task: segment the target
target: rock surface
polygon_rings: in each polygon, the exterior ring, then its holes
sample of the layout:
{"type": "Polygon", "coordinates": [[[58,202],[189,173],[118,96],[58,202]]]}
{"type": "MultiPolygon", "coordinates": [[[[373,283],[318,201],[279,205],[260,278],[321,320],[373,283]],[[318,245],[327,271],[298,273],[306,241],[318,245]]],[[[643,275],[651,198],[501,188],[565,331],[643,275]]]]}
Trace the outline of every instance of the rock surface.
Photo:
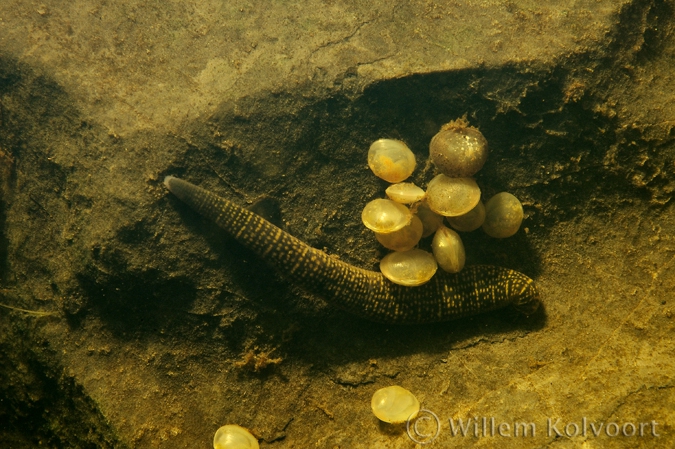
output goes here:
{"type": "MultiPolygon", "coordinates": [[[[4,447],[208,447],[217,428],[229,422],[249,428],[265,447],[411,448],[405,428],[380,425],[369,409],[373,391],[395,383],[408,389],[442,421],[437,444],[459,447],[673,447],[675,262],[675,103],[674,99],[675,11],[670,2],[658,0],[464,1],[450,2],[414,1],[369,5],[363,2],[224,2],[96,1],[9,1],[0,3],[0,380],[0,441],[4,447]],[[428,155],[428,142],[442,124],[465,115],[487,138],[491,154],[477,178],[486,199],[500,190],[514,193],[525,205],[524,229],[508,240],[490,239],[479,231],[464,236],[468,264],[489,263],[515,268],[533,277],[542,291],[544,311],[528,319],[502,312],[423,328],[387,326],[360,321],[294,289],[256,257],[167,194],[160,181],[166,174],[178,175],[264,213],[282,211],[279,223],[294,235],[355,265],[374,269],[384,252],[358,220],[365,202],[384,195],[386,184],[372,176],[365,161],[370,142],[382,137],[404,140],[422,162],[428,155]],[[484,418],[489,435],[453,436],[450,420],[484,418]],[[536,435],[513,437],[518,422],[535,423],[536,435]],[[597,437],[589,423],[605,424],[597,437]]],[[[421,162],[411,181],[424,186],[434,175],[421,162]]]]}

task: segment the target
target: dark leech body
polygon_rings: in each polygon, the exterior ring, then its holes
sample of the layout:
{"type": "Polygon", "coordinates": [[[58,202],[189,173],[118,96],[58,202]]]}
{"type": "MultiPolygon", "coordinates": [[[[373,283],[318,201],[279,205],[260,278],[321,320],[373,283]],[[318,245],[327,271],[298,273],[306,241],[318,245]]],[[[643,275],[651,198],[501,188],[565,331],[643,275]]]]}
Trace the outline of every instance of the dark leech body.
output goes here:
{"type": "Polygon", "coordinates": [[[412,324],[446,321],[513,305],[524,313],[532,313],[538,306],[538,293],[532,280],[519,272],[501,267],[482,265],[468,267],[456,274],[437,272],[430,282],[416,287],[406,287],[392,283],[380,273],[359,268],[338,260],[290,235],[252,212],[197,186],[169,175],[164,182],[171,192],[195,210],[214,221],[241,243],[254,251],[291,281],[342,309],[364,318],[385,323],[412,324]]]}

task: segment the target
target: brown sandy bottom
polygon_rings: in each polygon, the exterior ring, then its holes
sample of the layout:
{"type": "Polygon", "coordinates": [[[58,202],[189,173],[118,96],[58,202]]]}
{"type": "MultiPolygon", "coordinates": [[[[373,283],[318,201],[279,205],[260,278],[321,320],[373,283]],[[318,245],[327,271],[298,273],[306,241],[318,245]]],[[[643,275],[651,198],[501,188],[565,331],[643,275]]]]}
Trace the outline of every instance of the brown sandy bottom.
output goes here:
{"type": "Polygon", "coordinates": [[[431,447],[571,447],[606,448],[669,447],[675,443],[673,402],[675,254],[673,195],[675,190],[674,9],[670,2],[456,2],[449,6],[417,1],[373,10],[349,3],[309,4],[302,8],[233,3],[226,8],[210,2],[182,6],[128,2],[111,5],[83,0],[66,9],[55,3],[9,2],[1,7],[0,52],[0,304],[0,441],[3,447],[209,447],[217,427],[230,422],[249,428],[265,448],[415,448],[404,427],[380,424],[369,408],[376,389],[396,383],[412,391],[428,411],[416,428],[425,435],[440,430],[431,447]],[[357,266],[374,269],[385,252],[358,219],[365,203],[384,194],[385,185],[365,165],[369,143],[384,136],[406,141],[419,163],[411,180],[425,186],[435,171],[425,164],[429,141],[443,123],[464,116],[487,137],[491,154],[476,178],[485,198],[505,190],[521,199],[527,216],[517,236],[499,241],[477,231],[463,236],[469,264],[488,263],[516,269],[534,278],[542,294],[542,309],[530,318],[505,310],[447,323],[403,327],[369,323],[297,290],[256,256],[168,194],[161,181],[166,174],[179,176],[263,213],[305,242],[357,266]]]}

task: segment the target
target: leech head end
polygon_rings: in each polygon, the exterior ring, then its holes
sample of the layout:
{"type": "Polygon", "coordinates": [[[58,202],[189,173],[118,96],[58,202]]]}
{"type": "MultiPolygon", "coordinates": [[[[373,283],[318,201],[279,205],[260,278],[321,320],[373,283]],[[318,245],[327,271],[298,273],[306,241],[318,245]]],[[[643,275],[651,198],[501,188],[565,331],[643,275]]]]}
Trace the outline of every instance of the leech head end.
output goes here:
{"type": "Polygon", "coordinates": [[[174,176],[169,175],[165,177],[163,183],[164,181],[164,185],[170,190],[170,184],[171,180],[176,179],[174,176]]]}

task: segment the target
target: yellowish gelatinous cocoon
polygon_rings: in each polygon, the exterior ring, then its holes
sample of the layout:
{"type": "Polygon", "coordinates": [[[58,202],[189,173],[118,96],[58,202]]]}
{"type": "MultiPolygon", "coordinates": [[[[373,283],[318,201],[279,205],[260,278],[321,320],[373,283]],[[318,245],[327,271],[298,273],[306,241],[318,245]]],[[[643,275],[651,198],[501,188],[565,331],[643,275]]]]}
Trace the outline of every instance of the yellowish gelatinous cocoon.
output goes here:
{"type": "Polygon", "coordinates": [[[413,249],[405,252],[394,252],[387,255],[380,261],[380,270],[385,277],[394,283],[405,286],[419,286],[429,281],[433,276],[437,269],[437,264],[432,254],[419,249],[413,249]]]}
{"type": "Polygon", "coordinates": [[[377,233],[384,234],[396,231],[404,227],[409,224],[412,218],[412,214],[406,206],[387,199],[377,199],[368,203],[362,212],[362,221],[366,227],[377,233]]]}
{"type": "Polygon", "coordinates": [[[444,271],[451,273],[457,273],[462,270],[465,264],[465,250],[460,237],[456,232],[442,225],[436,232],[432,242],[432,250],[438,264],[444,271]]]}
{"type": "Polygon", "coordinates": [[[423,229],[422,238],[427,237],[431,235],[441,226],[443,221],[443,217],[439,215],[432,211],[426,203],[420,203],[416,208],[415,214],[419,217],[423,225],[423,229]]]}
{"type": "Polygon", "coordinates": [[[397,140],[389,139],[380,139],[371,144],[368,154],[368,164],[375,175],[391,183],[396,183],[406,180],[413,172],[416,165],[415,156],[405,143],[397,140]]]}
{"type": "Polygon", "coordinates": [[[411,204],[420,201],[424,198],[425,194],[424,190],[412,183],[397,183],[388,187],[385,192],[390,199],[396,202],[404,204],[411,204]]]}
{"type": "Polygon", "coordinates": [[[522,222],[524,215],[522,205],[518,199],[512,194],[505,192],[494,195],[485,205],[486,213],[485,221],[483,224],[484,231],[490,236],[498,238],[505,238],[514,235],[518,230],[522,222]]]}
{"type": "Polygon", "coordinates": [[[259,449],[259,444],[256,438],[246,429],[237,425],[226,425],[221,427],[216,431],[213,444],[215,449],[259,449]]]}
{"type": "Polygon", "coordinates": [[[465,214],[455,217],[447,217],[448,223],[456,230],[463,232],[469,232],[478,229],[483,225],[485,218],[485,207],[482,201],[480,201],[472,210],[465,214]]]}
{"type": "Polygon", "coordinates": [[[480,200],[480,189],[473,178],[453,178],[440,174],[431,180],[428,185],[426,201],[432,211],[444,216],[459,216],[468,213],[477,205],[480,200]]]}
{"type": "Polygon", "coordinates": [[[469,126],[465,120],[459,119],[443,126],[439,132],[432,139],[430,145],[430,156],[432,161],[441,173],[451,177],[471,177],[482,168],[487,158],[487,141],[478,129],[469,126]]]}
{"type": "Polygon", "coordinates": [[[408,390],[398,386],[391,386],[377,390],[373,395],[371,402],[371,408],[376,417],[382,421],[393,424],[402,423],[417,416],[420,409],[420,404],[416,397],[408,390]]]}
{"type": "Polygon", "coordinates": [[[407,251],[415,247],[422,237],[423,227],[421,220],[416,216],[413,215],[410,223],[397,231],[386,234],[381,234],[375,233],[376,239],[384,246],[389,249],[396,251],[407,251]]]}

